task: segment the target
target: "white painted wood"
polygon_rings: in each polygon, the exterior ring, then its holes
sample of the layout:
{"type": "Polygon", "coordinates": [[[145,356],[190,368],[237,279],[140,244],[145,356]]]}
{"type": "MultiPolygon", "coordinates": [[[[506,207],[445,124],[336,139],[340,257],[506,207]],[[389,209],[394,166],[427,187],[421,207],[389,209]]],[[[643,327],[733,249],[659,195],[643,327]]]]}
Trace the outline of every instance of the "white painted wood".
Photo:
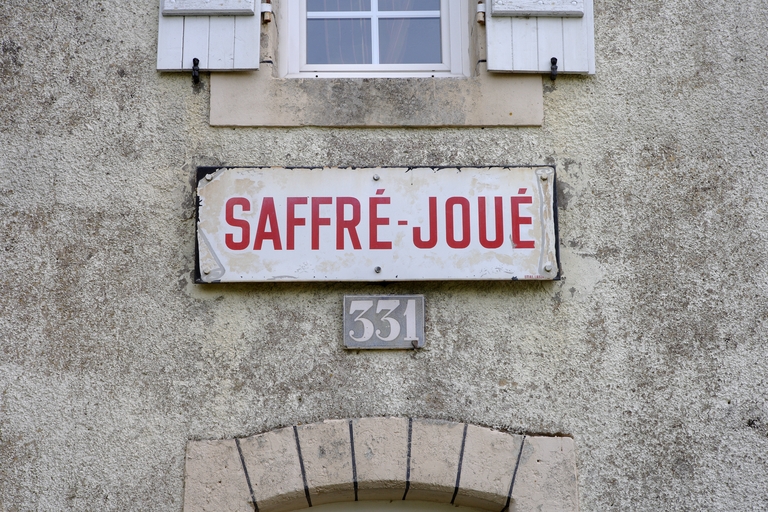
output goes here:
{"type": "Polygon", "coordinates": [[[258,69],[260,57],[260,33],[261,21],[260,16],[164,16],[161,13],[159,23],[157,68],[160,71],[192,71],[193,59],[198,58],[200,71],[225,71],[258,69]]]}
{"type": "Polygon", "coordinates": [[[510,18],[512,27],[512,47],[514,68],[522,70],[533,70],[538,69],[538,31],[537,22],[538,18],[510,18]]]}
{"type": "Polygon", "coordinates": [[[587,24],[578,19],[568,18],[563,18],[562,22],[563,44],[563,54],[562,61],[558,63],[559,67],[559,72],[578,72],[581,70],[589,69],[589,50],[588,52],[589,39],[587,31],[587,24]]]}
{"type": "MultiPolygon", "coordinates": [[[[460,47],[460,61],[452,56],[453,63],[451,67],[452,73],[470,77],[471,72],[470,53],[469,49],[470,33],[470,26],[475,23],[475,16],[471,15],[471,11],[466,8],[462,8],[462,3],[451,2],[450,10],[451,14],[451,24],[453,25],[456,18],[454,12],[456,8],[460,12],[458,18],[459,22],[461,42],[460,47]]],[[[452,31],[453,39],[458,35],[452,31]]]]}
{"type": "Polygon", "coordinates": [[[157,70],[162,71],[174,71],[182,69],[184,22],[183,18],[175,17],[165,17],[160,15],[158,34],[157,70]]]}
{"type": "MultiPolygon", "coordinates": [[[[306,20],[308,16],[314,18],[324,18],[328,15],[324,13],[306,13],[306,2],[298,0],[282,0],[276,9],[278,24],[278,36],[277,63],[280,76],[293,78],[306,77],[406,77],[429,76],[468,76],[470,72],[469,45],[469,14],[467,0],[441,0],[441,43],[443,62],[436,64],[367,64],[349,65],[335,64],[306,64],[306,20]]],[[[434,16],[438,15],[438,11],[401,12],[377,11],[377,18],[396,17],[423,17],[425,12],[434,16]]],[[[339,13],[339,17],[359,17],[370,13],[345,12],[339,13]]],[[[372,31],[378,24],[372,23],[372,31]]]]}
{"type": "Polygon", "coordinates": [[[449,55],[443,55],[444,62],[448,63],[449,69],[462,69],[462,38],[459,33],[451,37],[451,20],[455,17],[460,18],[460,7],[454,3],[449,5],[441,19],[442,42],[441,43],[443,49],[447,49],[449,55]]]}
{"type": "Polygon", "coordinates": [[[234,44],[234,61],[232,70],[248,70],[259,69],[260,57],[260,33],[261,21],[260,16],[249,17],[239,16],[234,18],[235,23],[234,44]]]}
{"type": "Polygon", "coordinates": [[[584,13],[584,0],[491,0],[491,10],[492,16],[525,16],[548,17],[583,17],[584,13]]]}
{"type": "Polygon", "coordinates": [[[562,62],[564,49],[563,44],[563,18],[543,18],[539,17],[537,21],[538,59],[538,70],[543,73],[548,73],[551,69],[551,58],[554,57],[558,59],[558,68],[562,62]]]}
{"type": "Polygon", "coordinates": [[[487,44],[487,69],[490,71],[501,71],[499,72],[511,71],[515,69],[513,58],[513,50],[512,46],[513,42],[513,18],[489,17],[486,20],[487,44]]]}
{"type": "MultiPolygon", "coordinates": [[[[297,32],[300,34],[299,38],[292,37],[299,40],[299,55],[291,53],[290,58],[293,60],[297,60],[296,70],[300,72],[307,61],[307,42],[308,40],[305,20],[307,15],[306,2],[302,1],[298,1],[288,5],[299,4],[298,18],[292,18],[290,23],[289,34],[295,35],[297,32]]],[[[291,15],[298,12],[295,9],[290,8],[291,15]]],[[[292,43],[292,49],[296,44],[292,43]]]]}
{"type": "Polygon", "coordinates": [[[196,16],[211,15],[255,15],[255,0],[163,0],[162,15],[167,16],[179,16],[192,15],[196,16]]]}
{"type": "Polygon", "coordinates": [[[210,17],[206,16],[184,16],[184,31],[182,68],[191,70],[193,66],[193,58],[199,59],[199,69],[208,69],[210,17]]]}
{"type": "MultiPolygon", "coordinates": [[[[436,18],[440,17],[440,10],[433,11],[372,11],[347,11],[333,12],[332,19],[339,19],[370,18],[373,16],[374,19],[389,18],[436,18]]],[[[319,11],[307,12],[307,19],[328,19],[329,15],[327,12],[319,11]]]]}
{"type": "Polygon", "coordinates": [[[588,64],[588,74],[596,74],[595,61],[595,51],[594,28],[594,0],[585,0],[585,15],[583,19],[586,25],[587,36],[588,64]]]}
{"type": "Polygon", "coordinates": [[[234,69],[235,39],[235,23],[236,17],[232,16],[210,16],[208,59],[208,69],[234,69]]]}
{"type": "Polygon", "coordinates": [[[566,73],[595,74],[594,55],[593,0],[584,0],[584,16],[580,18],[550,17],[521,17],[489,16],[486,20],[487,46],[488,50],[487,58],[488,70],[496,72],[550,73],[551,57],[558,58],[558,73],[566,73]]]}

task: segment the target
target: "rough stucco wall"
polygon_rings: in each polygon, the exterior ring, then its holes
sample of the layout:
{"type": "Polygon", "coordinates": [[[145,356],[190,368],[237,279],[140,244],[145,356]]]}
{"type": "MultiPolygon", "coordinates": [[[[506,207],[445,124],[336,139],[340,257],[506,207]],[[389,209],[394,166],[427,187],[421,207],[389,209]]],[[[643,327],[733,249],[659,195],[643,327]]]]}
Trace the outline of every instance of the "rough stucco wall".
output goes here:
{"type": "Polygon", "coordinates": [[[156,2],[4,1],[0,5],[0,252],[4,273],[0,288],[0,510],[181,510],[185,441],[243,436],[289,424],[333,418],[384,415],[443,418],[505,428],[516,432],[573,434],[576,444],[583,510],[629,509],[756,510],[768,508],[768,350],[765,346],[768,286],[761,268],[768,248],[767,144],[765,2],[596,2],[597,76],[545,80],[545,120],[543,128],[455,129],[225,129],[208,127],[208,77],[195,89],[189,76],[155,73],[156,2]],[[560,226],[565,280],[557,283],[295,284],[200,286],[192,284],[194,224],[191,180],[195,165],[483,165],[557,163],[561,190],[560,226]],[[340,348],[343,293],[425,293],[427,298],[428,348],[418,353],[347,353],[340,348]]]}

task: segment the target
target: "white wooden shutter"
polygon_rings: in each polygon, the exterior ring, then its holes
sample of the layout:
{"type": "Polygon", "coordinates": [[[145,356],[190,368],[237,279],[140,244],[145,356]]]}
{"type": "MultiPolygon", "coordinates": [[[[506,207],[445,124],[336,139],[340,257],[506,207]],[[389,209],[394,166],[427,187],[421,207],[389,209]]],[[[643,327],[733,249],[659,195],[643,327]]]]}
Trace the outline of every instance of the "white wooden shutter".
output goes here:
{"type": "Polygon", "coordinates": [[[259,68],[260,50],[260,35],[261,17],[256,7],[260,5],[253,0],[160,0],[161,5],[159,21],[157,71],[192,71],[194,57],[199,59],[199,70],[214,71],[250,70],[259,68]]]}
{"type": "Polygon", "coordinates": [[[550,73],[552,57],[557,58],[558,73],[595,74],[593,0],[489,0],[490,6],[486,15],[487,51],[487,66],[489,71],[510,72],[550,73]]]}

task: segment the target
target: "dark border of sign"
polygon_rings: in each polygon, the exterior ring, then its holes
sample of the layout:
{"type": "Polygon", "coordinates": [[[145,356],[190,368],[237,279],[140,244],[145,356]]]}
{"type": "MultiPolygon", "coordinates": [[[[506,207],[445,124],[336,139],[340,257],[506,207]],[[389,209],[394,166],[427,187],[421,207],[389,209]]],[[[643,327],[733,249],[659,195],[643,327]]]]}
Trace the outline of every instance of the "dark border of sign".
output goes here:
{"type": "MultiPolygon", "coordinates": [[[[425,165],[397,166],[379,166],[374,168],[401,168],[412,169],[431,168],[435,170],[446,169],[480,168],[487,167],[514,168],[552,168],[554,173],[553,192],[553,220],[554,224],[556,260],[558,273],[551,281],[560,281],[562,277],[562,270],[560,258],[560,249],[558,203],[557,174],[557,169],[555,165],[537,164],[517,164],[515,165],[474,165],[432,166],[425,165]]],[[[199,183],[206,175],[214,173],[221,169],[239,168],[256,169],[267,169],[275,166],[198,166],[196,170],[195,191],[195,260],[194,279],[196,284],[217,284],[218,280],[210,283],[202,281],[199,263],[199,249],[197,232],[199,223],[200,198],[197,192],[199,183]]],[[[286,166],[279,168],[290,169],[314,169],[323,170],[324,166],[286,166]]],[[[363,167],[351,166],[347,169],[372,169],[375,167],[363,167]]]]}

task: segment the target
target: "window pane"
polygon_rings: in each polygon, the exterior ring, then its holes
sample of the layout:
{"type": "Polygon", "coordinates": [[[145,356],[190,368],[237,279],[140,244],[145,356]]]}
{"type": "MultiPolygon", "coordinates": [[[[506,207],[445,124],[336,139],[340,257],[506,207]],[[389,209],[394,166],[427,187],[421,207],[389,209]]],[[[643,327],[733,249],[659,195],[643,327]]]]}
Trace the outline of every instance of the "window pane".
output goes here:
{"type": "Polygon", "coordinates": [[[307,11],[312,12],[345,11],[371,11],[371,0],[307,0],[307,11]]]}
{"type": "Polygon", "coordinates": [[[400,11],[423,10],[440,10],[440,0],[379,0],[379,10],[384,11],[400,11]]]}
{"type": "Polygon", "coordinates": [[[387,64],[442,63],[441,52],[440,20],[436,18],[393,18],[379,20],[380,42],[380,63],[387,64]]]}
{"type": "Polygon", "coordinates": [[[307,64],[368,64],[372,63],[371,42],[371,19],[350,18],[352,19],[307,19],[307,64]]]}

